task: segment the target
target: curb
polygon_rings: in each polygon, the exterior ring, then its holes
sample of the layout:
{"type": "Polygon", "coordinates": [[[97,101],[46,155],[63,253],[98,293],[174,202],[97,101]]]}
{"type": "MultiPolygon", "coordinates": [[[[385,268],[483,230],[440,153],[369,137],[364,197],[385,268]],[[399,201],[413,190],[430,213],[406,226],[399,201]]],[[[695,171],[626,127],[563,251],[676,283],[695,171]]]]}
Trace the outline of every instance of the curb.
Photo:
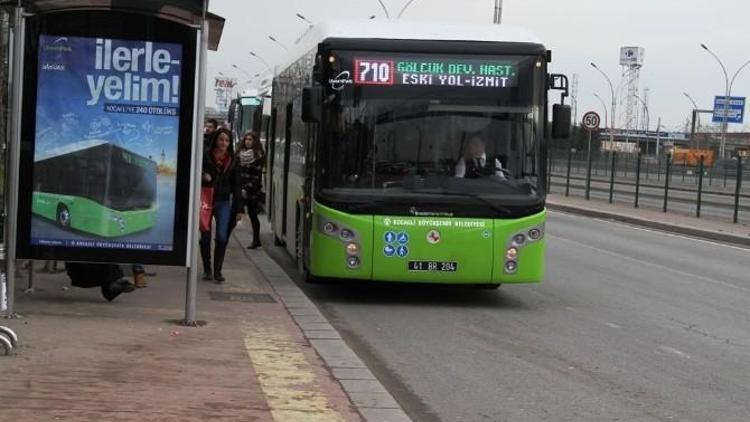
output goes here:
{"type": "Polygon", "coordinates": [[[597,218],[613,220],[626,223],[655,229],[663,231],[681,234],[710,240],[717,241],[739,245],[746,247],[750,247],[750,236],[746,237],[725,233],[700,229],[655,221],[646,218],[612,212],[598,210],[563,204],[548,201],[546,205],[548,209],[597,218]]]}
{"type": "Polygon", "coordinates": [[[340,383],[353,405],[366,422],[410,422],[411,420],[392,396],[346,343],[338,332],[314,304],[277,263],[263,251],[255,251],[246,251],[246,254],[261,272],[280,299],[286,309],[312,346],[328,367],[332,377],[340,383]]]}

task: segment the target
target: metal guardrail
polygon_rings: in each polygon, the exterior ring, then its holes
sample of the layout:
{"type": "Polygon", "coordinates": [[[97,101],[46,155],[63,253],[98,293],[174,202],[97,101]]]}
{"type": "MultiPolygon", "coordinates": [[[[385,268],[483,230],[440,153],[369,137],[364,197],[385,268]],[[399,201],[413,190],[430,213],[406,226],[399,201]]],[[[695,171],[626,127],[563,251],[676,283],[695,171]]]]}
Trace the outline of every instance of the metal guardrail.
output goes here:
{"type": "Polygon", "coordinates": [[[640,154],[630,154],[606,153],[588,158],[585,152],[577,152],[573,149],[566,151],[553,151],[550,155],[549,164],[549,180],[550,192],[554,185],[560,186],[564,184],[564,195],[570,197],[572,188],[580,191],[581,186],[570,181],[585,181],[584,198],[590,200],[592,190],[601,192],[603,184],[608,184],[608,202],[613,203],[616,193],[622,194],[623,190],[615,190],[616,186],[629,188],[634,188],[633,198],[634,208],[640,208],[642,198],[655,199],[655,190],[663,191],[663,203],[662,210],[667,213],[670,209],[670,192],[679,195],[676,200],[682,203],[688,202],[687,197],[694,194],[692,202],[696,217],[701,218],[703,205],[709,205],[717,209],[725,209],[724,214],[731,213],[733,222],[738,223],[740,211],[748,209],[741,202],[750,200],[750,168],[742,157],[717,167],[706,167],[702,158],[697,166],[691,166],[686,162],[673,162],[671,155],[658,159],[640,154]],[[706,200],[705,195],[711,195],[713,199],[706,200]]]}

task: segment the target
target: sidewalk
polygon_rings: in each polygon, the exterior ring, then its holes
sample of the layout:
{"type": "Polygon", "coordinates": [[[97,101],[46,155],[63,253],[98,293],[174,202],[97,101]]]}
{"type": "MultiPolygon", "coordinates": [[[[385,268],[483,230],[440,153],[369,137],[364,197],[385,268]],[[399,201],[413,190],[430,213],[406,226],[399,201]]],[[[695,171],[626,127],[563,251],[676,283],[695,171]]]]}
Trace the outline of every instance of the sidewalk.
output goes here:
{"type": "Polygon", "coordinates": [[[572,196],[566,197],[561,194],[548,194],[547,199],[547,207],[551,210],[555,210],[584,215],[597,218],[610,219],[623,222],[686,235],[718,241],[750,246],[750,226],[745,224],[736,224],[704,217],[700,219],[671,212],[665,213],[659,210],[640,208],[635,208],[631,205],[613,204],[600,200],[587,200],[572,196]]]}
{"type": "MultiPolygon", "coordinates": [[[[222,285],[200,281],[197,317],[207,323],[199,328],[182,327],[175,322],[183,317],[185,294],[185,270],[165,267],[148,267],[158,275],[148,278],[150,287],[119,296],[112,304],[103,300],[98,289],[70,288],[66,274],[35,274],[36,293],[23,294],[27,280],[18,278],[17,311],[23,318],[0,321],[18,332],[22,344],[13,356],[0,358],[0,419],[11,421],[274,421],[360,421],[362,416],[399,415],[400,409],[391,398],[393,410],[370,409],[368,414],[355,406],[337,379],[303,332],[296,317],[292,317],[282,302],[284,295],[296,295],[296,286],[281,291],[270,285],[238,240],[250,236],[240,227],[231,243],[225,266],[226,283],[222,285]],[[230,301],[213,300],[224,293],[230,301]]],[[[355,356],[349,377],[383,389],[355,356]]],[[[332,328],[319,336],[344,343],[332,328]]],[[[307,318],[322,318],[315,309],[306,312],[307,318]]],[[[407,420],[402,413],[397,417],[381,419],[407,420]]],[[[259,260],[266,256],[263,252],[254,252],[259,260]]]]}

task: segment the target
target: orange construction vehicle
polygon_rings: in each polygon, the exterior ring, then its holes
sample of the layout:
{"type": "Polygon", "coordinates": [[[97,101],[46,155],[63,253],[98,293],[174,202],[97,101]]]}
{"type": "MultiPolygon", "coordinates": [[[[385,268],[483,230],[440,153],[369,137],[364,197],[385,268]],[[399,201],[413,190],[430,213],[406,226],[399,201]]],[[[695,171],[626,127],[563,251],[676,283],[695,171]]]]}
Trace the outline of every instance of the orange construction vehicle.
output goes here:
{"type": "Polygon", "coordinates": [[[704,167],[708,168],[713,166],[715,159],[715,154],[713,150],[704,149],[682,148],[675,147],[672,152],[673,156],[673,163],[696,167],[700,165],[701,156],[704,156],[704,167]]]}

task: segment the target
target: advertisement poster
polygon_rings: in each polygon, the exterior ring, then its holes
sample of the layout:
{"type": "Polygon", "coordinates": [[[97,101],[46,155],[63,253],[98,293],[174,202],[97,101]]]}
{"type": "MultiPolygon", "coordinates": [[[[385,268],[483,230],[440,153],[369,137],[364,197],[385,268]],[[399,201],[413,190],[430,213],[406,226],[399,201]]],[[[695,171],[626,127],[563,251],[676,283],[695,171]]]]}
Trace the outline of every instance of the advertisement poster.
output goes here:
{"type": "Polygon", "coordinates": [[[224,112],[228,111],[230,102],[234,97],[234,91],[237,84],[237,78],[215,77],[214,86],[214,90],[216,97],[216,107],[219,112],[224,112]]]}
{"type": "Polygon", "coordinates": [[[31,234],[31,245],[61,247],[165,251],[173,251],[181,81],[183,54],[181,44],[41,34],[39,41],[35,139],[34,144],[31,234]]]}

